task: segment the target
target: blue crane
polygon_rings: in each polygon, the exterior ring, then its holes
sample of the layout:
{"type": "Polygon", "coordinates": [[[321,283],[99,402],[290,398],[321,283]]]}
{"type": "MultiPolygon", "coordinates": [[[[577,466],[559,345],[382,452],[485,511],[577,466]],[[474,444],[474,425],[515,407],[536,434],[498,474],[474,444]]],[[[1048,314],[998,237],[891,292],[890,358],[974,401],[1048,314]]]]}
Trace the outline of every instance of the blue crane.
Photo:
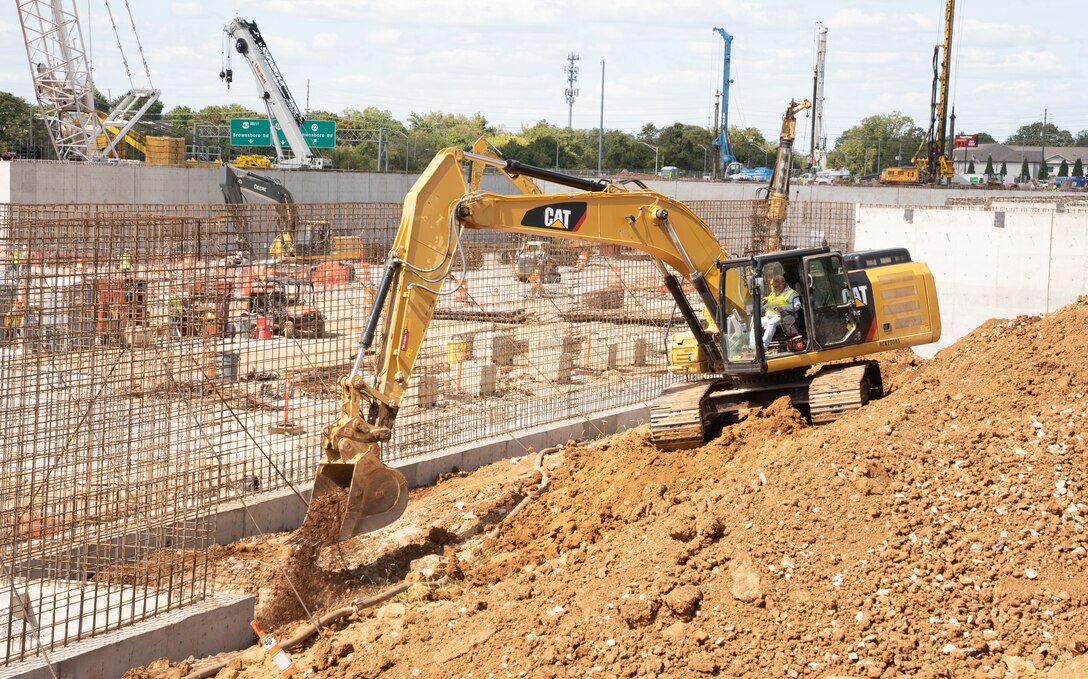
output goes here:
{"type": "Polygon", "coordinates": [[[728,169],[729,164],[736,161],[728,137],[728,110],[730,75],[731,48],[732,36],[722,28],[714,28],[713,30],[721,35],[724,41],[724,59],[720,131],[713,144],[720,152],[720,168],[723,172],[728,169]]]}

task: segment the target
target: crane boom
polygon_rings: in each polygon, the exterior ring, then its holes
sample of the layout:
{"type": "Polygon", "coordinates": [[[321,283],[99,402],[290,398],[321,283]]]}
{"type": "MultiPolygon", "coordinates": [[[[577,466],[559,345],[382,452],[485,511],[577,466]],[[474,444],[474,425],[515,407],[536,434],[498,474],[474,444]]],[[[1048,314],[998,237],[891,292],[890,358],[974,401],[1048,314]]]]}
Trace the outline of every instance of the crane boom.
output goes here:
{"type": "MultiPolygon", "coordinates": [[[[237,17],[224,25],[224,34],[233,43],[233,49],[245,59],[252,72],[271,127],[271,140],[276,152],[277,166],[286,167],[326,168],[331,166],[331,161],[316,156],[305,139],[301,127],[305,121],[256,23],[237,17]],[[282,148],[276,130],[277,126],[286,139],[290,156],[282,148]]],[[[231,50],[227,49],[227,67],[219,74],[229,85],[233,78],[230,62],[231,50]]]]}
{"type": "Polygon", "coordinates": [[[75,3],[68,0],[20,0],[17,4],[25,45],[41,116],[45,123],[58,159],[63,160],[105,161],[116,155],[116,148],[160,96],[160,91],[152,88],[135,88],[122,97],[108,114],[96,110],[90,61],[84,48],[81,28],[75,3]]]}

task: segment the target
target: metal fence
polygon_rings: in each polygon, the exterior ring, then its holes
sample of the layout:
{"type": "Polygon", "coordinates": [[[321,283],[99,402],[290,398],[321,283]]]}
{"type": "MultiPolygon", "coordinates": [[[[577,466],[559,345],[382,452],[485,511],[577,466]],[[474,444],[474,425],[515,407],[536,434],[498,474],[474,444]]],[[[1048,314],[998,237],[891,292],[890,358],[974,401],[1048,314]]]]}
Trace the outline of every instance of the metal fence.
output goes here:
{"type": "MultiPolygon", "coordinates": [[[[337,377],[347,372],[400,216],[399,203],[279,206],[147,205],[2,206],[0,215],[0,517],[0,666],[200,600],[210,593],[207,552],[220,502],[310,480],[319,457],[318,435],[338,409],[337,377]],[[295,239],[283,239],[289,223],[295,239]]],[[[392,461],[553,421],[650,401],[670,379],[664,369],[666,336],[680,322],[650,260],[638,253],[557,241],[547,252],[555,267],[527,274],[516,267],[522,240],[502,233],[466,233],[467,285],[442,296],[385,456],[392,461]]],[[[853,246],[853,206],[842,204],[794,204],[783,235],[788,247],[828,242],[846,250],[853,246]]],[[[759,202],[691,202],[730,250],[749,241],[759,202]]]]}

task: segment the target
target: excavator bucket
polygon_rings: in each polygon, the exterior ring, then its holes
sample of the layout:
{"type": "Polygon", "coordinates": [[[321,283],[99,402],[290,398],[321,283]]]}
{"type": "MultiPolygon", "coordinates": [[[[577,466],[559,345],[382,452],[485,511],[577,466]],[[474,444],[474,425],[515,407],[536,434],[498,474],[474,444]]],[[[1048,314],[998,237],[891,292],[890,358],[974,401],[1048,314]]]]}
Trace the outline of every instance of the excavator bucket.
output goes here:
{"type": "Polygon", "coordinates": [[[408,486],[405,477],[397,470],[382,464],[376,450],[365,454],[354,463],[330,462],[319,463],[304,527],[339,520],[339,531],[334,533],[331,527],[313,528],[329,535],[336,535],[338,540],[345,540],[353,536],[376,530],[390,524],[402,515],[408,503],[408,486]]]}

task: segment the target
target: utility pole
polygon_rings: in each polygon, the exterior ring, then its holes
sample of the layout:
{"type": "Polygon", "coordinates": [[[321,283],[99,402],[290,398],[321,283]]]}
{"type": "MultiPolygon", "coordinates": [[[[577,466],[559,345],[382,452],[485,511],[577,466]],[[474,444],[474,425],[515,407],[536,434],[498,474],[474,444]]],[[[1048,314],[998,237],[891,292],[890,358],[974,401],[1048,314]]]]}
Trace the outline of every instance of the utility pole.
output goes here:
{"type": "Polygon", "coordinates": [[[600,118],[598,140],[598,176],[603,176],[603,135],[604,113],[604,89],[605,67],[605,60],[601,59],[601,90],[600,113],[600,118]]]}
{"type": "Polygon", "coordinates": [[[1048,109],[1044,107],[1044,115],[1042,131],[1041,164],[1041,170],[1038,174],[1040,179],[1046,179],[1049,175],[1049,168],[1046,164],[1045,151],[1046,138],[1047,128],[1046,129],[1048,109]]]}
{"type": "MultiPolygon", "coordinates": [[[[721,92],[715,92],[715,106],[714,111],[713,124],[716,125],[718,120],[721,92]]],[[[717,161],[711,165],[711,179],[716,179],[717,174],[716,170],[717,166],[717,161]]],[[[720,142],[716,136],[711,143],[712,148],[714,148],[716,154],[718,151],[720,142]]],[[[711,134],[715,133],[713,129],[711,129],[711,134]]]]}
{"type": "Polygon", "coordinates": [[[572,124],[572,112],[575,99],[578,95],[579,91],[575,86],[579,69],[575,64],[579,59],[579,55],[575,53],[570,52],[567,58],[569,62],[565,70],[568,85],[565,91],[565,95],[568,106],[568,129],[570,129],[572,124]]]}

